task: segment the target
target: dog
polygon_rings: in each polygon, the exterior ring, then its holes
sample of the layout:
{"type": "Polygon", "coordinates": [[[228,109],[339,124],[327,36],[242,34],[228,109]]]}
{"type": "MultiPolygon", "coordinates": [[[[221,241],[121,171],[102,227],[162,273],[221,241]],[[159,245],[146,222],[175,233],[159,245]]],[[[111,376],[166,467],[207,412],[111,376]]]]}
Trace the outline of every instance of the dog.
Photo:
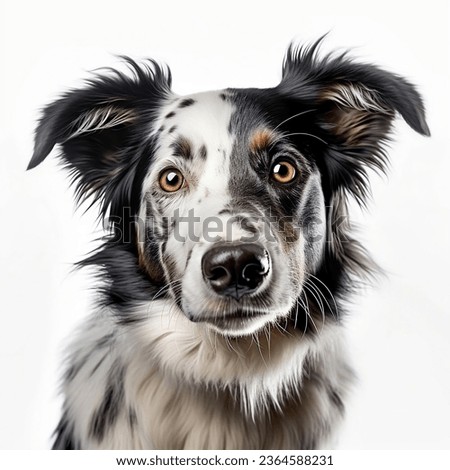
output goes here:
{"type": "Polygon", "coordinates": [[[281,82],[273,88],[228,89],[180,96],[171,91],[171,70],[151,60],[140,63],[123,56],[127,69],[98,72],[80,89],[69,91],[45,108],[36,130],[34,153],[28,168],[37,167],[58,144],[62,161],[70,174],[78,203],[87,200],[100,203],[100,214],[108,230],[100,247],[79,265],[94,268],[98,279],[98,305],[71,343],[62,386],[64,398],[62,414],[54,436],[53,449],[323,449],[334,443],[354,376],[346,350],[342,324],[347,302],[359,285],[370,280],[378,269],[353,234],[347,207],[350,198],[365,206],[369,189],[368,170],[385,171],[387,161],[386,146],[393,120],[398,113],[415,132],[429,136],[423,102],[415,87],[405,79],[377,67],[355,61],[348,53],[322,55],[320,41],[304,46],[289,45],[283,64],[281,82]]]}

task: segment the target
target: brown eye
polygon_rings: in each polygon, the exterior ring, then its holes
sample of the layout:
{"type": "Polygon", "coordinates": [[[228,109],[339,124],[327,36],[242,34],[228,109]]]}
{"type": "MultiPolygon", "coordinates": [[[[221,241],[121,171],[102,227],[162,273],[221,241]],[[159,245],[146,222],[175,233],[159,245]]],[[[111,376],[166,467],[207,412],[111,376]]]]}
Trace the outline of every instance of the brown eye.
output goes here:
{"type": "Polygon", "coordinates": [[[165,170],[160,174],[159,181],[160,186],[164,191],[169,192],[175,192],[182,188],[185,184],[185,180],[182,174],[179,170],[172,168],[165,170]]]}
{"type": "Polygon", "coordinates": [[[287,161],[279,161],[272,166],[271,174],[271,178],[278,183],[285,184],[290,182],[294,180],[297,175],[297,170],[293,164],[287,161]]]}

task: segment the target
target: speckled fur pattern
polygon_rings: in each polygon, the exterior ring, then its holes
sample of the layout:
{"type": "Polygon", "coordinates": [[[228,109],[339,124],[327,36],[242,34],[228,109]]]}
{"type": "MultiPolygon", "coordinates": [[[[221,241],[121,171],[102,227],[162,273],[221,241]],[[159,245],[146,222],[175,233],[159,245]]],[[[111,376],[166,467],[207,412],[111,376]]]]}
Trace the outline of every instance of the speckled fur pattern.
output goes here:
{"type": "Polygon", "coordinates": [[[45,108],[37,129],[35,149],[29,168],[37,166],[58,145],[63,163],[72,177],[78,202],[90,198],[101,202],[101,215],[110,231],[102,246],[79,265],[96,269],[99,303],[70,341],[62,384],[64,401],[61,419],[55,433],[54,449],[318,449],[334,445],[354,376],[345,348],[344,307],[358,285],[368,281],[378,269],[353,235],[346,202],[352,197],[364,206],[369,189],[367,179],[369,169],[385,170],[386,144],[393,119],[399,113],[416,132],[429,136],[421,98],[409,81],[371,65],[357,63],[346,54],[319,56],[319,41],[310,47],[288,48],[280,84],[270,89],[230,89],[178,96],[171,89],[171,73],[152,60],[139,64],[125,57],[130,73],[115,70],[93,77],[83,89],[70,91],[45,108]],[[204,260],[212,248],[258,246],[265,271],[257,287],[243,295],[226,295],[215,290],[205,274],[204,260]],[[287,162],[294,169],[292,179],[282,184],[273,178],[274,168],[287,162]],[[183,184],[171,193],[160,181],[167,170],[175,171],[183,184]]]}

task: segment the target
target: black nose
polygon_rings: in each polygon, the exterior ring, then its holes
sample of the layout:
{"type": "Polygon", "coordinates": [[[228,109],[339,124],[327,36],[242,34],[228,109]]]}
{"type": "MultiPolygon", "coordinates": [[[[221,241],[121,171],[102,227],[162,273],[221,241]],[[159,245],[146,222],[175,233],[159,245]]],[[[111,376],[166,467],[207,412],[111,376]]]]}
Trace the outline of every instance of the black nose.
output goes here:
{"type": "Polygon", "coordinates": [[[235,244],[227,243],[223,243],[212,248],[205,253],[202,260],[202,265],[203,275],[206,281],[216,293],[226,296],[230,296],[238,300],[243,296],[252,293],[258,288],[269,271],[269,256],[267,251],[259,245],[248,243],[235,244]]]}

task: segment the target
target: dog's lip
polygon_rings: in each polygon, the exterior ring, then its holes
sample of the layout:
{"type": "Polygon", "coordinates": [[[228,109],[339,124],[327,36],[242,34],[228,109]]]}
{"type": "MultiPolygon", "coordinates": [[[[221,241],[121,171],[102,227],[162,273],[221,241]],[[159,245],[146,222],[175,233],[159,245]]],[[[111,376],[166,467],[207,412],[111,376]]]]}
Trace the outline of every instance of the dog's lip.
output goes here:
{"type": "Polygon", "coordinates": [[[191,320],[195,322],[201,322],[213,324],[215,326],[228,326],[232,324],[236,325],[246,323],[250,321],[265,315],[265,313],[257,310],[249,311],[236,310],[232,312],[220,315],[212,316],[213,315],[197,317],[191,320]]]}

